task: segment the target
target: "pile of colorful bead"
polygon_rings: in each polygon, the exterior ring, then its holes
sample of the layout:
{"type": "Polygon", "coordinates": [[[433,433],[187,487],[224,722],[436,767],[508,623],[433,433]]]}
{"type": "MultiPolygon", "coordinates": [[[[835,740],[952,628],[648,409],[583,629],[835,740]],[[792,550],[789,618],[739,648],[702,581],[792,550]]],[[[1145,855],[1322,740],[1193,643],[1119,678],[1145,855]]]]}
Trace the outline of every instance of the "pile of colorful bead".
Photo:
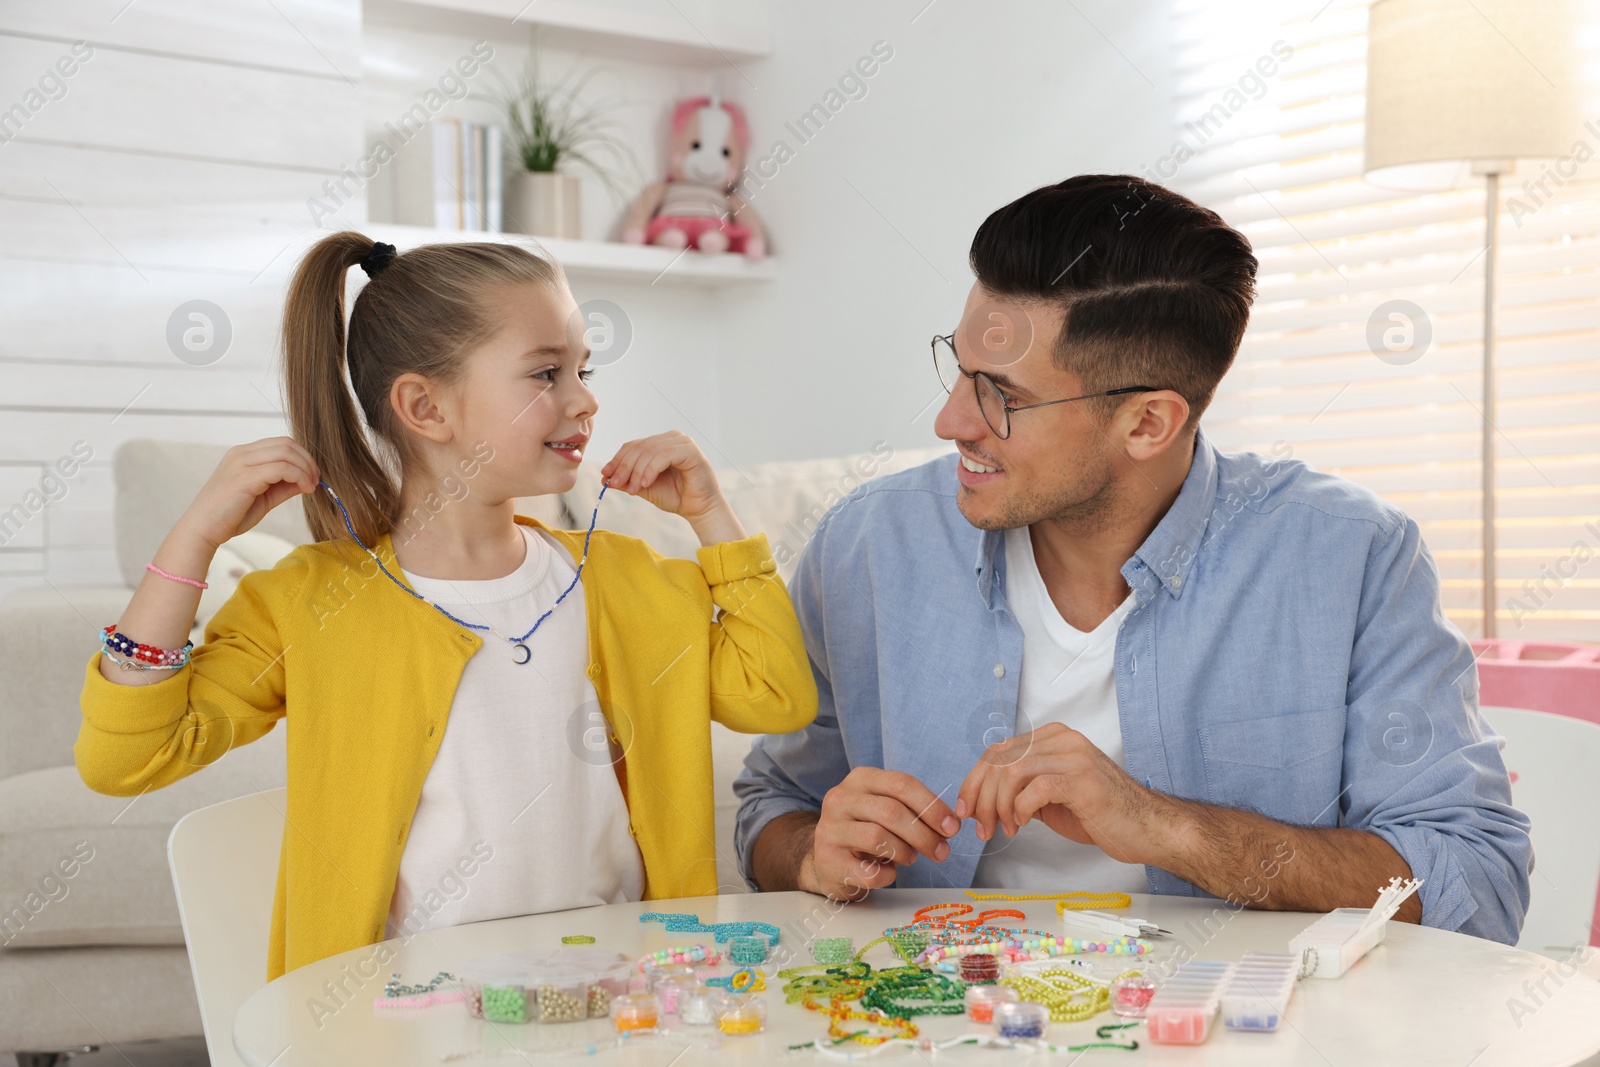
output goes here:
{"type": "Polygon", "coordinates": [[[570,1022],[583,1020],[589,1016],[588,984],[581,982],[547,983],[537,987],[536,994],[539,1022],[544,1023],[570,1022]]]}
{"type": "Polygon", "coordinates": [[[973,953],[961,957],[959,961],[959,975],[962,981],[971,984],[994,984],[999,978],[999,961],[997,956],[989,953],[973,953]]]}
{"type": "Polygon", "coordinates": [[[530,1020],[535,1000],[535,991],[519,986],[499,986],[483,985],[478,999],[468,1001],[480,1006],[482,1017],[492,1022],[524,1023],[530,1020]]]}
{"type": "Polygon", "coordinates": [[[737,965],[758,965],[766,961],[768,953],[768,942],[764,939],[756,937],[733,937],[728,943],[728,957],[730,962],[737,965]]]}
{"type": "Polygon", "coordinates": [[[967,1017],[973,1022],[986,1025],[993,1023],[995,1007],[1003,1003],[1014,1003],[1020,1000],[1019,994],[1012,987],[996,985],[969,985],[965,992],[964,1000],[967,1017]]]}
{"type": "Polygon", "coordinates": [[[1040,1004],[1024,1002],[1006,1002],[996,1004],[993,1009],[993,1021],[999,1037],[1014,1040],[1037,1039],[1042,1038],[1049,1021],[1049,1011],[1040,1004]]]}
{"type": "Polygon", "coordinates": [[[619,1033],[643,1030],[652,1030],[657,1027],[662,1006],[657,997],[651,994],[629,994],[617,998],[611,1003],[610,1018],[614,1029],[619,1033]]]}
{"type": "Polygon", "coordinates": [[[827,965],[838,965],[850,962],[854,954],[853,941],[847,937],[815,938],[811,944],[811,953],[816,963],[827,965]]]}

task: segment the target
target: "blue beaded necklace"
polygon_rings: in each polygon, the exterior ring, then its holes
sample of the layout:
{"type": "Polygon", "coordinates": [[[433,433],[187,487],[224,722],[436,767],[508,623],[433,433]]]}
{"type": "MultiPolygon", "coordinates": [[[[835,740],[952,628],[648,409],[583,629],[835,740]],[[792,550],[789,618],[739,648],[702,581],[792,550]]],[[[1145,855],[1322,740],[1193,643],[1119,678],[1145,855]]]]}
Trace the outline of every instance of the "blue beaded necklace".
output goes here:
{"type": "MultiPolygon", "coordinates": [[[[557,598],[554,605],[542,614],[530,630],[519,638],[505,638],[513,646],[516,664],[531,663],[531,652],[526,643],[543,623],[577,585],[587,559],[589,544],[597,520],[599,503],[609,485],[603,482],[584,541],[583,552],[571,583],[557,598]]],[[[375,552],[362,541],[356,533],[347,510],[334,491],[325,481],[319,479],[318,484],[325,489],[339,507],[350,535],[373,559],[386,576],[400,589],[417,599],[429,604],[455,623],[472,629],[499,633],[489,626],[471,623],[456,617],[438,604],[431,601],[406,585],[389,572],[375,552]]]]}

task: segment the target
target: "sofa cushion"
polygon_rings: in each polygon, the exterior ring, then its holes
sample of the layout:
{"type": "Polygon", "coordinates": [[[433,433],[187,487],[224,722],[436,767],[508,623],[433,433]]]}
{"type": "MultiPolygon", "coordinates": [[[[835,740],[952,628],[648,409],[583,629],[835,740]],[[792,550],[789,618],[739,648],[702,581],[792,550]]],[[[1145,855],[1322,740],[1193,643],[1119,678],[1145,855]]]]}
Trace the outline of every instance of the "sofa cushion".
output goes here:
{"type": "MultiPolygon", "coordinates": [[[[137,586],[145,573],[144,568],[179,518],[184,514],[231,445],[140,439],[126,442],[118,448],[114,461],[114,522],[119,569],[130,590],[137,586]]],[[[251,531],[272,535],[295,546],[312,540],[300,496],[269,511],[251,531]]],[[[552,525],[564,526],[559,496],[517,498],[516,512],[536,517],[552,525]]]]}
{"type": "Polygon", "coordinates": [[[282,723],[259,740],[228,753],[214,764],[169,786],[131,798],[95,794],[83,782],[75,765],[35,770],[0,781],[0,907],[0,945],[12,949],[73,945],[182,945],[183,937],[166,856],[166,841],[175,822],[190,811],[286,783],[285,729],[282,723]]]}

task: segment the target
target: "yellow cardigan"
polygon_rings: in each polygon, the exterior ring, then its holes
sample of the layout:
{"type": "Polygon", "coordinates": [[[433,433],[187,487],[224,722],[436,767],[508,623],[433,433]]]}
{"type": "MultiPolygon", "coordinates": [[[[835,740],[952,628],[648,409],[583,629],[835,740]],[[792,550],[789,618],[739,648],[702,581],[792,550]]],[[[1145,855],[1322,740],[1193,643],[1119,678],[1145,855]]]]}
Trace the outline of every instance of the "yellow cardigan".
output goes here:
{"type": "MultiPolygon", "coordinates": [[[[395,585],[357,544],[342,540],[300,545],[270,570],[249,572],[209,623],[187,666],[148,686],[121,686],[102,677],[98,648],[87,666],[75,760],[85,783],[97,792],[126,797],[179,780],[287,720],[287,807],[269,949],[268,979],[327,956],[382,940],[405,840],[465,665],[484,639],[395,585]]],[[[596,529],[583,575],[592,680],[613,736],[625,754],[618,771],[646,874],[646,900],[716,893],[710,719],[743,733],[792,732],[813,722],[818,699],[797,618],[763,534],[699,549],[696,562],[662,557],[642,540],[596,529]]],[[[388,533],[373,547],[392,575],[404,583],[388,533]]],[[[551,531],[577,560],[583,551],[584,531],[551,531]]],[[[518,524],[550,529],[534,518],[517,515],[518,524]]]]}

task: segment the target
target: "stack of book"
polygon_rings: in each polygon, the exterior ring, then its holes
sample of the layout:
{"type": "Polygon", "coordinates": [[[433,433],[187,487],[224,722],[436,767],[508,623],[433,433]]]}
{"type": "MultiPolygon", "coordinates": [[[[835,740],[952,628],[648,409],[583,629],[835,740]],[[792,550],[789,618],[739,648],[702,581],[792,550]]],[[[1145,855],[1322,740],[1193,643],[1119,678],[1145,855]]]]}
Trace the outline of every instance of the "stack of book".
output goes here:
{"type": "Polygon", "coordinates": [[[417,133],[396,153],[394,168],[394,219],[396,223],[475,232],[498,232],[502,231],[504,178],[502,130],[495,126],[450,119],[433,122],[417,133]]]}

